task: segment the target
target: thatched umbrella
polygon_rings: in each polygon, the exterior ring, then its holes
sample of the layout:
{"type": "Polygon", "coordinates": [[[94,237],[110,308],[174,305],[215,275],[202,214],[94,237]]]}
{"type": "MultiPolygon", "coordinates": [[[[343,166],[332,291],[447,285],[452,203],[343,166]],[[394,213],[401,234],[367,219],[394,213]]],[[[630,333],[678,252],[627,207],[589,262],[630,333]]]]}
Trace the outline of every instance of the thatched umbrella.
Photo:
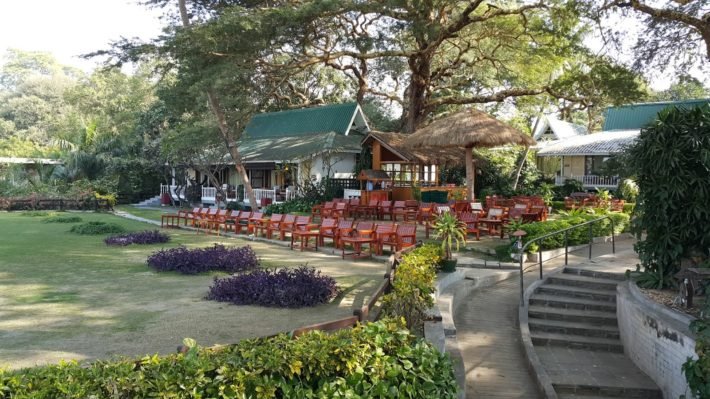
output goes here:
{"type": "Polygon", "coordinates": [[[473,190],[475,175],[474,171],[472,150],[474,147],[487,148],[511,144],[530,146],[535,144],[534,140],[511,126],[498,120],[484,112],[473,109],[467,109],[435,121],[423,128],[417,130],[407,139],[407,145],[413,148],[432,147],[466,147],[465,155],[466,159],[466,179],[468,198],[471,202],[474,198],[473,190]]]}

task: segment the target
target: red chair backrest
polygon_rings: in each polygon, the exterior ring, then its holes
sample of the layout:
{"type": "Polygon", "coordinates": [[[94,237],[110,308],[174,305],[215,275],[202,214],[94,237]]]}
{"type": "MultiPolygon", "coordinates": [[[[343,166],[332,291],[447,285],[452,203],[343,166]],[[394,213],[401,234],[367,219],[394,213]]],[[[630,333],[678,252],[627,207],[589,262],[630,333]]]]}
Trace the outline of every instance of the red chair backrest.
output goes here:
{"type": "Polygon", "coordinates": [[[311,219],[310,216],[296,216],[295,223],[296,225],[309,224],[311,219]]]}
{"type": "Polygon", "coordinates": [[[354,221],[352,220],[340,220],[337,225],[337,228],[340,229],[349,229],[353,228],[354,221]]]}
{"type": "Polygon", "coordinates": [[[375,231],[376,235],[377,235],[385,233],[391,233],[396,231],[396,225],[395,225],[391,223],[389,224],[377,224],[375,227],[375,231]]]}
{"type": "Polygon", "coordinates": [[[272,214],[270,219],[270,223],[276,223],[281,222],[284,216],[283,214],[272,214]]]}
{"type": "Polygon", "coordinates": [[[325,228],[329,229],[337,226],[337,219],[331,218],[325,218],[322,222],[320,226],[322,229],[325,228]]]}
{"type": "Polygon", "coordinates": [[[359,221],[355,229],[358,231],[365,230],[373,230],[374,225],[372,222],[368,222],[362,221],[360,223],[359,221]]]}
{"type": "Polygon", "coordinates": [[[282,222],[283,225],[292,224],[295,222],[296,218],[296,216],[291,214],[288,214],[283,217],[282,222]]]}
{"type": "Polygon", "coordinates": [[[263,212],[253,212],[250,218],[251,219],[259,219],[263,218],[263,212]]]}
{"type": "Polygon", "coordinates": [[[405,206],[405,201],[395,201],[393,207],[393,208],[397,209],[398,208],[404,208],[405,206]]]}
{"type": "Polygon", "coordinates": [[[380,201],[376,199],[373,199],[369,200],[368,206],[373,207],[377,207],[379,202],[380,201]]]}

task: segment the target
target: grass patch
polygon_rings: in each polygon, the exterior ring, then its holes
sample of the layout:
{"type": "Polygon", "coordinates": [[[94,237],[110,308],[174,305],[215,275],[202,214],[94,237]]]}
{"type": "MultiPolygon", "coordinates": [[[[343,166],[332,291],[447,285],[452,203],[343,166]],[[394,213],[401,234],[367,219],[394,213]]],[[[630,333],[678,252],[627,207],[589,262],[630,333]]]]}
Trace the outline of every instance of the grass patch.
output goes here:
{"type": "Polygon", "coordinates": [[[55,216],[50,216],[44,219],[43,218],[43,223],[77,223],[82,222],[82,218],[78,216],[60,215],[53,215],[55,216]]]}
{"type": "Polygon", "coordinates": [[[122,211],[141,218],[157,221],[161,221],[161,216],[165,214],[176,214],[179,209],[172,207],[167,207],[159,209],[149,208],[145,208],[137,207],[129,205],[121,205],[114,207],[115,210],[122,211]]]}
{"type": "Polygon", "coordinates": [[[24,211],[20,213],[21,216],[30,217],[42,217],[53,216],[57,214],[56,212],[50,211],[24,211]]]}
{"type": "MultiPolygon", "coordinates": [[[[263,243],[213,236],[178,230],[160,230],[169,234],[170,242],[148,246],[106,246],[104,236],[69,234],[66,224],[44,223],[38,218],[23,217],[18,211],[0,214],[0,303],[3,307],[0,322],[0,367],[17,368],[66,359],[85,360],[123,355],[142,356],[148,353],[173,353],[184,337],[191,337],[207,345],[235,343],[242,339],[269,335],[307,325],[348,316],[368,300],[385,272],[385,265],[378,261],[342,261],[339,257],[315,253],[301,253],[263,243]],[[215,272],[189,276],[173,273],[157,273],[146,266],[146,258],[158,248],[174,248],[181,245],[191,249],[209,247],[216,243],[231,246],[251,245],[259,257],[273,265],[297,267],[305,262],[334,277],[344,291],[333,301],[317,308],[285,309],[233,305],[204,300],[214,277],[225,277],[226,273],[215,272]]],[[[106,214],[88,212],[77,214],[86,222],[116,223],[127,231],[142,231],[155,226],[106,214]]]]}
{"type": "Polygon", "coordinates": [[[110,223],[99,221],[92,221],[71,227],[70,232],[77,234],[86,235],[96,235],[107,234],[122,233],[126,230],[121,226],[114,223],[110,223]]]}

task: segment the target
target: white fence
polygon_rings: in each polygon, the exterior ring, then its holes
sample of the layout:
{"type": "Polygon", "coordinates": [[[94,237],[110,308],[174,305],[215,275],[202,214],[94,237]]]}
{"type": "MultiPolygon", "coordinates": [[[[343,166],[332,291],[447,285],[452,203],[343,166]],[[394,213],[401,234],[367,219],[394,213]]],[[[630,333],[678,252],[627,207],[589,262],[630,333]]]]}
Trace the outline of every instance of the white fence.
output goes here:
{"type": "Polygon", "coordinates": [[[556,185],[563,185],[565,180],[569,179],[573,179],[579,181],[586,187],[595,187],[614,188],[618,186],[619,178],[618,176],[608,177],[592,175],[583,175],[579,176],[556,176],[556,185]]]}
{"type": "MultiPolygon", "coordinates": [[[[253,190],[257,203],[261,203],[261,198],[267,198],[272,200],[272,203],[279,203],[292,200],[296,198],[296,192],[291,190],[286,190],[282,196],[277,196],[276,190],[264,189],[253,189],[253,190]]],[[[202,187],[201,200],[202,203],[215,204],[217,195],[217,189],[213,187],[202,187]]],[[[160,189],[160,193],[170,193],[171,197],[183,200],[185,199],[185,186],[181,187],[179,196],[176,194],[177,186],[171,185],[165,185],[161,184],[160,189]]],[[[236,201],[232,198],[228,198],[227,201],[236,201]]],[[[245,198],[245,203],[248,203],[248,199],[245,198]]]]}

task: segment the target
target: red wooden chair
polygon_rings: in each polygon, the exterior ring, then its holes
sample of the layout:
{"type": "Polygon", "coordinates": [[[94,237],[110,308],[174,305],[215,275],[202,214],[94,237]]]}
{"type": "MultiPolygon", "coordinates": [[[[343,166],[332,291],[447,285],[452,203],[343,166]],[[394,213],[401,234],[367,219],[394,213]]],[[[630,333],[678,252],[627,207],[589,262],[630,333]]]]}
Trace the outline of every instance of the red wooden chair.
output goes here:
{"type": "Polygon", "coordinates": [[[281,233],[280,234],[281,225],[285,223],[289,224],[293,224],[295,221],[295,215],[281,215],[273,214],[269,223],[267,226],[267,238],[272,239],[274,231],[278,231],[279,233],[280,239],[284,240],[283,239],[281,233]]]}
{"type": "Polygon", "coordinates": [[[252,211],[242,211],[238,216],[235,221],[234,226],[234,230],[235,234],[240,234],[244,228],[248,232],[249,221],[252,215],[252,211]]]}
{"type": "Polygon", "coordinates": [[[324,204],[320,212],[320,217],[322,218],[331,217],[333,211],[335,207],[335,203],[331,201],[329,201],[324,204]]]}
{"type": "Polygon", "coordinates": [[[293,223],[286,223],[284,220],[280,225],[280,239],[283,240],[285,239],[285,233],[289,233],[292,235],[299,225],[309,225],[311,220],[309,216],[296,216],[293,223]]]}
{"type": "Polygon", "coordinates": [[[392,201],[381,201],[378,206],[378,217],[379,219],[384,220],[384,215],[389,215],[391,220],[393,215],[392,210],[392,201]]]}
{"type": "Polygon", "coordinates": [[[625,201],[626,200],[616,199],[612,199],[610,205],[610,210],[613,212],[623,212],[625,201]]]}
{"type": "Polygon", "coordinates": [[[364,219],[365,218],[369,218],[376,219],[378,215],[379,204],[379,200],[375,199],[371,199],[367,204],[360,205],[358,208],[358,216],[362,215],[364,219]]]}
{"type": "Polygon", "coordinates": [[[189,219],[192,225],[195,217],[195,215],[199,215],[201,212],[201,208],[197,207],[195,209],[194,207],[191,211],[185,210],[178,210],[178,223],[180,219],[182,219],[184,223],[183,225],[187,225],[189,219]]]}
{"type": "Polygon", "coordinates": [[[294,223],[295,228],[291,231],[291,244],[290,244],[292,251],[294,248],[294,241],[300,241],[300,250],[302,251],[309,248],[308,243],[312,237],[315,241],[315,250],[319,249],[318,248],[319,235],[318,224],[310,223],[310,217],[307,217],[308,223],[303,223],[303,218],[299,224],[298,217],[296,223],[294,223]]]}
{"type": "Polygon", "coordinates": [[[333,209],[329,216],[329,217],[338,218],[345,218],[347,215],[347,206],[348,206],[347,202],[340,202],[335,205],[335,209],[333,209]]]}
{"type": "Polygon", "coordinates": [[[351,217],[355,218],[356,217],[358,213],[358,209],[360,205],[360,199],[358,198],[352,198],[348,201],[347,205],[345,218],[346,217],[351,217]]]}
{"type": "Polygon", "coordinates": [[[375,239],[377,240],[376,245],[376,250],[378,255],[381,255],[383,250],[384,245],[387,245],[394,242],[394,246],[391,248],[396,248],[396,235],[397,225],[393,223],[382,224],[377,224],[375,227],[375,239]]]}
{"type": "Polygon", "coordinates": [[[321,241],[325,238],[332,238],[335,249],[340,247],[340,238],[350,235],[353,231],[354,221],[352,220],[341,219],[338,223],[337,228],[332,232],[326,232],[322,233],[321,241]],[[333,234],[332,236],[329,234],[333,234]]]}
{"type": "Polygon", "coordinates": [[[318,239],[321,246],[323,246],[325,237],[331,238],[335,243],[336,235],[336,231],[338,227],[338,220],[333,218],[324,218],[319,228],[319,235],[318,239]]]}
{"type": "MultiPolygon", "coordinates": [[[[402,224],[397,226],[396,235],[396,245],[395,250],[400,251],[404,248],[415,245],[416,243],[416,234],[417,224],[402,224]]],[[[384,245],[392,245],[385,241],[384,245]]]]}
{"type": "Polygon", "coordinates": [[[253,212],[248,221],[247,226],[247,234],[249,234],[254,233],[257,227],[260,226],[263,221],[264,216],[263,212],[253,212]]]}
{"type": "Polygon", "coordinates": [[[476,240],[480,240],[480,230],[478,225],[479,221],[479,217],[478,213],[468,212],[463,212],[458,217],[466,226],[466,236],[468,237],[469,234],[475,234],[476,240]]]}
{"type": "Polygon", "coordinates": [[[576,209],[579,207],[576,200],[574,198],[568,197],[566,197],[565,196],[564,201],[565,210],[571,210],[576,209]]]}

